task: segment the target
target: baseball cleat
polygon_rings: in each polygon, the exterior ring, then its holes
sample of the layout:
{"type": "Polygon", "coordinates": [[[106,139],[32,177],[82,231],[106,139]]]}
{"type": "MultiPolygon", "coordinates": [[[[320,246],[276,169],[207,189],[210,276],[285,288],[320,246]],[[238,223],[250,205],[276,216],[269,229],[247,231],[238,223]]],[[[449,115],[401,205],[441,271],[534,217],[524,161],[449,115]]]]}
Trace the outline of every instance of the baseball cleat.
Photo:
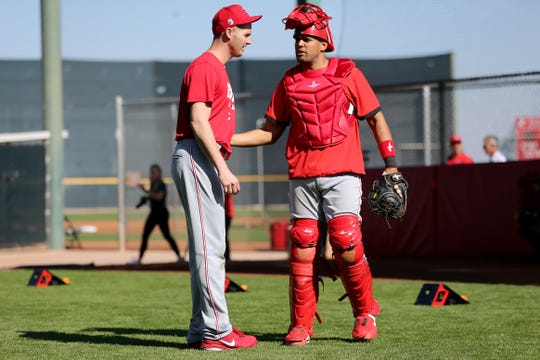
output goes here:
{"type": "Polygon", "coordinates": [[[376,320],[374,316],[370,314],[363,314],[356,317],[355,320],[354,327],[352,333],[352,337],[356,340],[371,340],[375,338],[377,334],[376,320]]]}
{"type": "Polygon", "coordinates": [[[285,344],[291,346],[303,346],[307,345],[310,341],[314,331],[311,327],[308,331],[303,325],[299,325],[292,328],[288,333],[285,338],[285,344]]]}
{"type": "Polygon", "coordinates": [[[204,350],[216,351],[229,350],[233,350],[243,348],[249,348],[254,347],[257,343],[257,339],[253,336],[247,335],[238,329],[233,327],[233,331],[226,336],[221,338],[217,340],[209,339],[204,338],[200,347],[200,348],[204,350]]]}
{"type": "Polygon", "coordinates": [[[372,309],[370,313],[371,315],[376,316],[380,314],[381,310],[379,303],[374,299],[373,298],[372,309]]]}

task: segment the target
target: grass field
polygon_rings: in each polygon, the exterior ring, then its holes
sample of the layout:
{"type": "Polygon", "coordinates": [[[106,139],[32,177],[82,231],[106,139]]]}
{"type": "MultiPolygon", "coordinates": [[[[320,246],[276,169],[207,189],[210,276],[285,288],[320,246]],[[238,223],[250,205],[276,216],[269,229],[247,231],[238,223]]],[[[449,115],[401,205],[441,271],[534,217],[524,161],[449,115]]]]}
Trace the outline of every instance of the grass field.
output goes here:
{"type": "MultiPolygon", "coordinates": [[[[260,211],[240,208],[236,209],[230,232],[230,238],[232,242],[267,242],[269,238],[269,226],[272,221],[288,219],[289,215],[287,208],[266,210],[264,219],[262,221],[260,211]]],[[[103,242],[118,241],[118,212],[109,210],[99,211],[90,209],[86,211],[68,211],[67,216],[74,226],[89,225],[97,226],[99,232],[79,234],[80,239],[84,242],[103,242]]],[[[139,243],[144,223],[148,214],[148,208],[142,208],[139,210],[129,209],[126,215],[126,236],[128,241],[139,243]]],[[[187,232],[185,226],[185,216],[182,209],[170,209],[170,223],[171,233],[179,241],[187,240],[187,232]]],[[[150,239],[163,239],[157,226],[152,234],[150,239]]]]}
{"type": "Polygon", "coordinates": [[[231,293],[227,295],[231,319],[234,325],[258,337],[259,345],[253,349],[216,353],[186,349],[185,338],[190,312],[189,275],[181,273],[77,271],[57,269],[52,272],[59,277],[70,277],[71,285],[40,288],[25,286],[32,271],[1,271],[0,355],[3,359],[256,359],[540,359],[540,287],[524,286],[447,283],[454,291],[468,296],[471,304],[437,307],[413,305],[423,283],[410,281],[374,280],[375,294],[383,309],[377,320],[379,335],[373,342],[361,343],[351,341],[352,318],[349,303],[336,301],[343,292],[341,284],[327,280],[321,293],[319,311],[324,323],[316,325],[314,339],[306,348],[283,347],[282,340],[288,324],[287,276],[230,275],[233,281],[250,286],[247,293],[231,293]]]}

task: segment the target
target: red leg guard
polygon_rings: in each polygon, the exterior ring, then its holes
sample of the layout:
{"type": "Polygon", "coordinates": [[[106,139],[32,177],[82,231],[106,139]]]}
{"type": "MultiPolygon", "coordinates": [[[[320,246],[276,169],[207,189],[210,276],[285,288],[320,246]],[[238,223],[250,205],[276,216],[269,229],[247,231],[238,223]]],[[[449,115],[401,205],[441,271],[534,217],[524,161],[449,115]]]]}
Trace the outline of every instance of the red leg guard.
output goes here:
{"type": "Polygon", "coordinates": [[[297,326],[304,326],[312,336],[313,331],[312,329],[317,306],[318,294],[318,276],[316,267],[317,255],[318,225],[317,220],[307,219],[296,219],[290,232],[291,242],[290,275],[290,307],[291,319],[290,330],[297,326]]]}
{"type": "Polygon", "coordinates": [[[329,221],[328,225],[329,229],[330,243],[332,246],[336,263],[353,309],[353,313],[355,317],[361,314],[368,314],[372,312],[373,304],[372,275],[367,261],[365,257],[359,220],[356,216],[347,215],[337,217],[329,221]]]}
{"type": "Polygon", "coordinates": [[[318,279],[313,264],[309,264],[291,263],[290,287],[290,302],[291,328],[297,326],[303,326],[308,330],[312,329],[315,316],[318,298],[318,279]]]}

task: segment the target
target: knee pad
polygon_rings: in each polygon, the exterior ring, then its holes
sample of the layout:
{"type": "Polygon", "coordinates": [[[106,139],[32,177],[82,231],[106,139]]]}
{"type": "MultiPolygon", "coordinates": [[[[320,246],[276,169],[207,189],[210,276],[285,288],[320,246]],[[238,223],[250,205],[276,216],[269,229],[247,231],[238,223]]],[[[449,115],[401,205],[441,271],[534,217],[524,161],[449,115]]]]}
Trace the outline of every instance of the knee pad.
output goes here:
{"type": "Polygon", "coordinates": [[[292,245],[301,248],[307,248],[316,247],[318,242],[319,234],[319,225],[317,220],[313,219],[294,219],[292,227],[289,233],[292,245]]]}
{"type": "Polygon", "coordinates": [[[344,215],[331,219],[328,223],[329,240],[333,249],[342,252],[353,250],[356,247],[361,247],[362,250],[356,253],[360,253],[360,257],[363,257],[362,234],[358,217],[353,215],[344,215]]]}

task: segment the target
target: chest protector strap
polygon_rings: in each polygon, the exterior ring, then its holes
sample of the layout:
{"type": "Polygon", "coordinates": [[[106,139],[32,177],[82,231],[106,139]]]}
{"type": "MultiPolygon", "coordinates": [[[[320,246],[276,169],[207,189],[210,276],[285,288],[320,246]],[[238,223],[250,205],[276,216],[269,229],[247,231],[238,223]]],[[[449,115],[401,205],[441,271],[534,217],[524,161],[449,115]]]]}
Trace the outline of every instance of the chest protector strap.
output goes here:
{"type": "Polygon", "coordinates": [[[353,107],[342,89],[341,83],[345,77],[349,75],[355,65],[353,61],[349,59],[330,58],[326,72],[316,77],[307,77],[302,74],[300,64],[289,71],[285,77],[285,85],[289,98],[289,103],[291,114],[291,131],[290,136],[294,136],[295,144],[300,147],[322,148],[340,143],[347,137],[356,120],[353,115],[353,107]]]}

